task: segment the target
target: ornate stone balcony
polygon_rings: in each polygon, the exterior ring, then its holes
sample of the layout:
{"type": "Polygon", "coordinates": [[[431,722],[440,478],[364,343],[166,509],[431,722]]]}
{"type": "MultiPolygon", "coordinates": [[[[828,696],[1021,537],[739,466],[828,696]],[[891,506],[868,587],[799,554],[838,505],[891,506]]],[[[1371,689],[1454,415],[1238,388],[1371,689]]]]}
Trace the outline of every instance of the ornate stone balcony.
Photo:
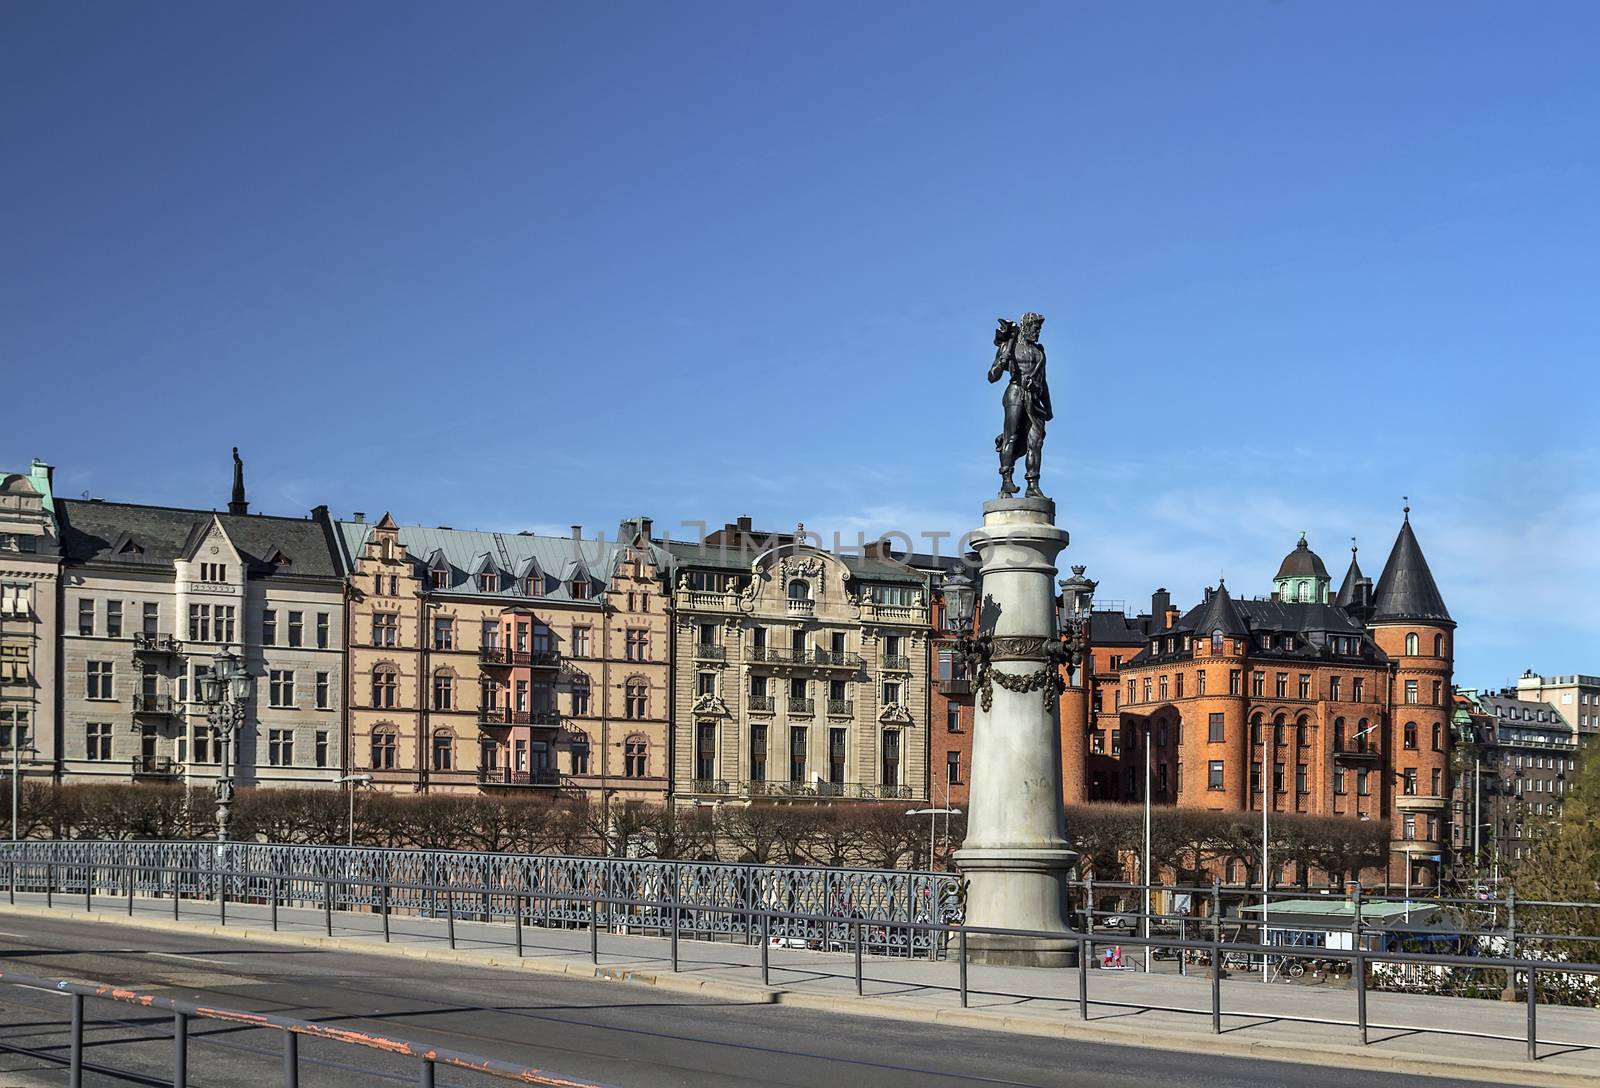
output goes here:
{"type": "Polygon", "coordinates": [[[675,605],[679,610],[733,612],[738,611],[739,594],[734,593],[680,589],[675,594],[675,605]]]}
{"type": "Polygon", "coordinates": [[[908,606],[877,603],[869,600],[863,603],[862,620],[870,622],[905,624],[926,626],[929,621],[927,606],[908,606]]]}
{"type": "Polygon", "coordinates": [[[808,599],[787,598],[786,605],[788,614],[792,616],[811,616],[815,614],[815,602],[808,599]]]}

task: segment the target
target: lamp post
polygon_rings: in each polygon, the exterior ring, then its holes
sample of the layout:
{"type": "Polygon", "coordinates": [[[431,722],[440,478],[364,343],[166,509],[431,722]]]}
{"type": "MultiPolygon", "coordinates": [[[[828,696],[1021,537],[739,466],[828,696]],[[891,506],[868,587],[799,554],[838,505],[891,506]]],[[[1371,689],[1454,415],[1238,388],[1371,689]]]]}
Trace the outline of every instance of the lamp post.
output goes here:
{"type": "Polygon", "coordinates": [[[37,748],[31,745],[24,748],[21,742],[24,738],[23,727],[19,724],[13,725],[11,752],[11,838],[13,842],[19,841],[19,813],[21,753],[25,750],[28,754],[28,763],[33,763],[37,756],[37,748]]]}
{"type": "Polygon", "coordinates": [[[372,776],[368,774],[353,774],[339,777],[334,781],[339,784],[349,784],[349,806],[348,833],[348,845],[354,846],[354,823],[356,790],[359,785],[368,784],[372,781],[372,776]]]}
{"type": "Polygon", "coordinates": [[[944,807],[931,807],[912,809],[905,812],[908,817],[928,815],[930,820],[929,871],[933,872],[935,859],[936,825],[936,817],[941,814],[947,816],[960,815],[962,811],[958,808],[946,806],[944,807]]]}
{"type": "Polygon", "coordinates": [[[216,786],[218,842],[225,843],[228,838],[234,789],[231,762],[233,737],[244,721],[245,703],[251,691],[252,681],[238,655],[226,648],[214,656],[211,670],[200,682],[202,699],[208,705],[208,719],[217,732],[219,751],[219,774],[216,786]]]}

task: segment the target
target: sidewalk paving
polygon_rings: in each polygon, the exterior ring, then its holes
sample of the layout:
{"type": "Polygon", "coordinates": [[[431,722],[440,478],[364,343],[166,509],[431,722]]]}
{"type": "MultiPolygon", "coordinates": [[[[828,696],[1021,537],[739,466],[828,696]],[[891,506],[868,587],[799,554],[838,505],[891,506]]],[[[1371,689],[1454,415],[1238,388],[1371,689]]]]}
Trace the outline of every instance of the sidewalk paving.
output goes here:
{"type": "Polygon", "coordinates": [[[278,932],[271,931],[268,907],[229,902],[224,929],[215,903],[185,900],[175,923],[170,900],[135,899],[132,918],[123,899],[99,898],[87,912],[80,897],[57,896],[52,910],[42,894],[18,894],[12,914],[39,914],[316,946],[504,966],[699,992],[708,997],[798,1005],[829,1011],[1097,1041],[1512,1083],[1600,1088],[1600,1010],[1544,1005],[1537,1007],[1539,1061],[1526,1061],[1526,1005],[1519,1003],[1368,992],[1369,1046],[1359,1044],[1355,989],[1233,977],[1221,980],[1222,1032],[1211,1033],[1211,978],[1095,969],[1087,970],[1088,1020],[1079,1013],[1080,972],[968,965],[969,1007],[960,1007],[957,963],[864,956],[861,997],[857,993],[853,955],[769,948],[769,984],[762,985],[759,945],[681,939],[678,972],[673,973],[668,938],[601,932],[598,963],[592,962],[589,930],[524,927],[524,958],[516,958],[512,924],[456,921],[456,950],[448,949],[445,920],[392,915],[390,943],[384,944],[380,915],[334,911],[331,939],[321,910],[280,908],[278,932]]]}

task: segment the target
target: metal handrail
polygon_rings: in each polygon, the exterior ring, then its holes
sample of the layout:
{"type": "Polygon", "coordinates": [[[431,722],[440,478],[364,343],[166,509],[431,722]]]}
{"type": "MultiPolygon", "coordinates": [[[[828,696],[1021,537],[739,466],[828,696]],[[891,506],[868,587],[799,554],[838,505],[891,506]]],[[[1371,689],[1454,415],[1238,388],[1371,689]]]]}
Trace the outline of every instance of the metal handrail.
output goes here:
{"type": "MultiPolygon", "coordinates": [[[[745,937],[754,937],[757,919],[761,925],[763,982],[768,981],[767,938],[773,922],[823,926],[820,939],[827,945],[843,944],[831,936],[847,929],[854,945],[857,992],[862,993],[863,928],[884,931],[872,941],[888,949],[890,933],[927,933],[937,959],[936,934],[946,947],[955,936],[959,955],[959,985],[963,1007],[967,1004],[967,938],[972,934],[1047,939],[1077,947],[1080,1017],[1088,1020],[1087,974],[1089,957],[1095,945],[1130,945],[1137,948],[1172,948],[1210,952],[1212,1032],[1221,1032],[1221,985],[1223,953],[1302,959],[1308,956],[1297,946],[1221,940],[1221,918],[1213,919],[1211,940],[1179,937],[1095,934],[1092,908],[1084,930],[1049,931],[951,924],[913,916],[890,918],[865,914],[851,903],[849,914],[823,914],[777,909],[765,903],[706,904],[683,900],[681,868],[671,881],[672,895],[651,899],[612,894],[609,874],[587,888],[556,889],[482,884],[463,886],[401,881],[371,876],[365,878],[306,873],[241,871],[218,864],[214,868],[83,862],[68,864],[33,861],[19,864],[47,867],[47,905],[51,900],[56,867],[85,869],[85,904],[93,894],[95,869],[123,874],[129,915],[133,912],[137,872],[172,873],[174,915],[178,914],[183,874],[215,879],[219,914],[226,925],[227,887],[238,877],[270,881],[273,929],[282,892],[297,882],[321,886],[327,931],[332,934],[334,887],[380,888],[385,941],[389,940],[389,919],[394,891],[428,891],[436,915],[438,892],[444,891],[449,943],[454,949],[457,896],[482,897],[486,910],[491,896],[516,897],[515,925],[517,954],[523,955],[522,929],[530,901],[576,902],[585,905],[593,961],[598,963],[600,912],[603,906],[608,930],[618,921],[614,908],[670,913],[657,923],[661,929],[670,924],[673,970],[678,970],[677,948],[683,914],[723,913],[742,917],[745,937]]],[[[1527,1058],[1537,1060],[1538,973],[1600,975],[1600,963],[1365,949],[1353,948],[1315,947],[1315,958],[1350,962],[1357,995],[1357,1025],[1364,1045],[1370,1029],[1417,1030],[1404,1025],[1371,1024],[1366,1016],[1367,966],[1378,962],[1506,971],[1513,985],[1519,973],[1526,976],[1527,1058]]],[[[930,896],[923,905],[928,914],[944,909],[944,900],[930,896]]],[[[1305,1017],[1304,1022],[1349,1025],[1350,1021],[1305,1017]]],[[[1457,1034],[1506,1039],[1515,1037],[1455,1030],[1457,1034]]],[[[18,860],[10,864],[14,898],[18,860]]],[[[1593,1046],[1579,1043],[1560,1043],[1564,1046],[1593,1046]]]]}
{"type": "MultiPolygon", "coordinates": [[[[193,1003],[152,993],[108,985],[47,978],[0,970],[0,983],[72,995],[69,1067],[73,1085],[82,1083],[86,999],[104,1000],[146,1009],[158,1009],[173,1013],[173,1084],[178,1088],[187,1087],[188,1020],[210,1020],[281,1032],[284,1038],[284,1075],[288,1084],[298,1084],[298,1038],[302,1036],[344,1045],[377,1050],[397,1057],[415,1059],[419,1064],[420,1083],[432,1086],[434,1066],[446,1066],[474,1071],[498,1079],[571,1088],[603,1088],[596,1083],[543,1069],[523,1066],[476,1054],[263,1012],[255,1012],[193,1003]]],[[[143,1037],[124,1041],[142,1043],[143,1037]]]]}

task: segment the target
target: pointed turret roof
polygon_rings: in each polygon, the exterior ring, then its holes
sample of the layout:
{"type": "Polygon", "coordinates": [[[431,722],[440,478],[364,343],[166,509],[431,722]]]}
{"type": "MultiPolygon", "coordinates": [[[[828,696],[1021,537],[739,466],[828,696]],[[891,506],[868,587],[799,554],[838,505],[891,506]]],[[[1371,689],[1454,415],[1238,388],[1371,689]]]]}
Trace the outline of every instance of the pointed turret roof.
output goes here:
{"type": "Polygon", "coordinates": [[[1248,626],[1229,595],[1224,582],[1219,580],[1219,584],[1208,596],[1194,622],[1194,629],[1197,635],[1205,636],[1219,630],[1226,635],[1239,636],[1248,634],[1248,626]]]}
{"type": "Polygon", "coordinates": [[[1376,587],[1374,598],[1373,624],[1393,622],[1418,621],[1454,626],[1410,523],[1408,505],[1403,523],[1376,587]]]}
{"type": "Polygon", "coordinates": [[[1364,578],[1363,574],[1357,561],[1357,548],[1352,544],[1351,552],[1352,556],[1349,566],[1338,591],[1334,603],[1339,606],[1348,609],[1356,603],[1358,589],[1364,578]]]}

